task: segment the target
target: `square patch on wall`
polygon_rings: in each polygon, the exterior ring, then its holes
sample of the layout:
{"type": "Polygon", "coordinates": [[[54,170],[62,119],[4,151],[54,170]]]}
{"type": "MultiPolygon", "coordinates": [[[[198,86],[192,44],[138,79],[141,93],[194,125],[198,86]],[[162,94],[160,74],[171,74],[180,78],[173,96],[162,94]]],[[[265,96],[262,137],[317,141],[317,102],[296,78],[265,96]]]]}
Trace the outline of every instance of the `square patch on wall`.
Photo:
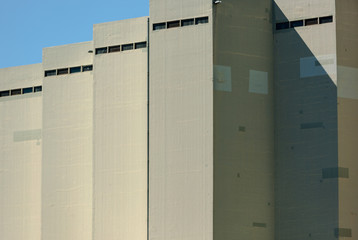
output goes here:
{"type": "Polygon", "coordinates": [[[214,68],[214,89],[218,91],[224,91],[231,92],[232,90],[231,70],[231,67],[229,66],[225,66],[215,65],[214,68]]]}
{"type": "Polygon", "coordinates": [[[268,94],[268,73],[263,71],[250,70],[249,83],[249,92],[252,93],[264,94],[268,94]]]}

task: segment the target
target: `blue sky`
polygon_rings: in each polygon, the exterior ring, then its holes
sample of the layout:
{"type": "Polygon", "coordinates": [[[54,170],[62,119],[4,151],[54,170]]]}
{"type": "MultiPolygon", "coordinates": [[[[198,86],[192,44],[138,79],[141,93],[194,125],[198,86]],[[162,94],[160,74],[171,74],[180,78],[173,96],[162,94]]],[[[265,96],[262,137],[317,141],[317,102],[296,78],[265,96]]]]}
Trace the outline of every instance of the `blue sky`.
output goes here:
{"type": "Polygon", "coordinates": [[[44,0],[0,0],[0,68],[38,63],[42,62],[42,48],[47,47],[86,41],[92,40],[92,30],[93,24],[113,21],[149,15],[149,0],[104,0],[100,1],[86,0],[64,0],[60,1],[44,0]]]}

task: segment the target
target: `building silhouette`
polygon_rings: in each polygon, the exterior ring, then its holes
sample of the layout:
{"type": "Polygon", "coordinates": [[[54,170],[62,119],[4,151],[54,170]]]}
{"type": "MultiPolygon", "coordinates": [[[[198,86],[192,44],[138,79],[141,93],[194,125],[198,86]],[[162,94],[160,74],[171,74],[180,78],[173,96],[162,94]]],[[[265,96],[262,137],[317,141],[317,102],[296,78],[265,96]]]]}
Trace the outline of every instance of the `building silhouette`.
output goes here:
{"type": "Polygon", "coordinates": [[[0,69],[0,237],[5,240],[101,240],[213,240],[250,239],[254,240],[357,239],[358,223],[358,125],[358,2],[354,0],[224,0],[220,1],[204,0],[150,0],[150,16],[93,25],[93,41],[53,47],[43,49],[43,63],[0,69]]]}

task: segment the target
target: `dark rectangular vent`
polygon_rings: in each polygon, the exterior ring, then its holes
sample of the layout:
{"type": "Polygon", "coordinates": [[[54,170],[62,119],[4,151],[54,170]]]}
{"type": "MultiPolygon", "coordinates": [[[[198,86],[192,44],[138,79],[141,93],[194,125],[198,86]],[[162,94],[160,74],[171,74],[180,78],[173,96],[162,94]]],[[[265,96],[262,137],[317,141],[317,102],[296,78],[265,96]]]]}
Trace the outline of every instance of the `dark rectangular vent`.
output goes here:
{"type": "Polygon", "coordinates": [[[49,70],[45,71],[45,77],[52,76],[56,75],[56,70],[49,70]]]}
{"type": "Polygon", "coordinates": [[[320,17],[319,22],[321,24],[329,23],[333,22],[333,16],[327,16],[325,17],[320,17]]]}
{"type": "Polygon", "coordinates": [[[146,48],[147,46],[147,42],[137,42],[139,43],[135,43],[135,49],[146,48]]]}
{"type": "Polygon", "coordinates": [[[4,91],[0,91],[0,97],[10,96],[8,95],[10,95],[10,91],[8,90],[4,91]]]}
{"type": "Polygon", "coordinates": [[[196,18],[195,20],[195,24],[203,24],[208,23],[209,19],[208,21],[208,17],[199,17],[201,18],[196,18]]]}
{"type": "Polygon", "coordinates": [[[323,179],[336,178],[349,178],[349,170],[350,169],[341,167],[338,167],[334,168],[326,168],[322,169],[322,177],[323,179]]]}
{"type": "Polygon", "coordinates": [[[346,228],[336,228],[335,231],[335,236],[336,238],[341,237],[352,237],[352,229],[346,228]]]}
{"type": "Polygon", "coordinates": [[[35,86],[34,88],[34,92],[41,92],[42,90],[42,86],[35,86]]]}
{"type": "Polygon", "coordinates": [[[12,89],[11,91],[11,95],[21,95],[21,88],[19,89],[12,89]]]}
{"type": "Polygon", "coordinates": [[[133,44],[124,44],[126,45],[122,45],[122,51],[132,50],[133,48],[133,44]]]}
{"type": "Polygon", "coordinates": [[[310,123],[305,123],[301,124],[301,129],[305,129],[320,128],[324,128],[323,122],[314,122],[310,123]]]}
{"type": "Polygon", "coordinates": [[[103,47],[101,48],[97,48],[96,47],[95,52],[96,56],[98,54],[103,54],[107,53],[107,47],[103,47]]]}
{"type": "Polygon", "coordinates": [[[184,27],[182,26],[187,26],[194,25],[194,19],[183,19],[185,20],[181,20],[181,26],[184,27]]]}
{"type": "Polygon", "coordinates": [[[170,28],[180,27],[180,21],[178,20],[174,21],[167,22],[167,26],[168,30],[170,28]]]}
{"type": "Polygon", "coordinates": [[[70,74],[77,73],[81,72],[81,67],[79,66],[75,67],[71,67],[70,70],[70,74]]]}
{"type": "Polygon", "coordinates": [[[282,22],[280,23],[276,23],[276,30],[279,30],[288,29],[290,26],[289,22],[282,22]]]}
{"type": "Polygon", "coordinates": [[[309,19],[306,19],[305,22],[306,27],[307,26],[314,25],[318,24],[318,18],[313,18],[309,19]]]}
{"type": "Polygon", "coordinates": [[[254,222],[253,225],[253,227],[257,227],[266,228],[267,226],[267,224],[265,223],[260,223],[254,222]]]}
{"type": "Polygon", "coordinates": [[[293,28],[299,27],[303,26],[303,22],[304,24],[303,20],[299,20],[295,21],[291,21],[290,23],[290,27],[293,28]]]}
{"type": "Polygon", "coordinates": [[[121,46],[119,45],[115,45],[117,46],[111,46],[107,49],[109,49],[109,53],[118,52],[122,51],[121,50],[121,46]]]}
{"type": "Polygon", "coordinates": [[[33,88],[31,87],[27,87],[29,88],[24,88],[22,89],[22,93],[25,94],[32,93],[33,92],[33,88]]]}
{"type": "Polygon", "coordinates": [[[164,29],[166,28],[166,24],[164,21],[163,23],[159,23],[153,24],[153,29],[154,31],[164,29]]]}
{"type": "Polygon", "coordinates": [[[57,75],[61,75],[68,74],[68,68],[64,68],[62,69],[58,69],[57,71],[57,75]]]}
{"type": "Polygon", "coordinates": [[[83,72],[90,71],[94,70],[93,69],[93,65],[86,65],[88,66],[83,66],[82,69],[83,72]]]}

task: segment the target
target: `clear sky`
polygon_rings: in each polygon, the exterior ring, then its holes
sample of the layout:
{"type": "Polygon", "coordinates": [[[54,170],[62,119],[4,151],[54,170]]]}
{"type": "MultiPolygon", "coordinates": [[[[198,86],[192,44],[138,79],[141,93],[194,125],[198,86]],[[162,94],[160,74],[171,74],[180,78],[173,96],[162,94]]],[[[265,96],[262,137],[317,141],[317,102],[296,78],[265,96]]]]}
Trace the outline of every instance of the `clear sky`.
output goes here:
{"type": "Polygon", "coordinates": [[[86,0],[63,0],[59,1],[47,0],[0,0],[0,68],[38,63],[42,62],[42,48],[73,43],[88,41],[92,41],[92,29],[94,24],[119,20],[138,17],[149,15],[149,0],[104,0],[100,1],[86,0]]]}

